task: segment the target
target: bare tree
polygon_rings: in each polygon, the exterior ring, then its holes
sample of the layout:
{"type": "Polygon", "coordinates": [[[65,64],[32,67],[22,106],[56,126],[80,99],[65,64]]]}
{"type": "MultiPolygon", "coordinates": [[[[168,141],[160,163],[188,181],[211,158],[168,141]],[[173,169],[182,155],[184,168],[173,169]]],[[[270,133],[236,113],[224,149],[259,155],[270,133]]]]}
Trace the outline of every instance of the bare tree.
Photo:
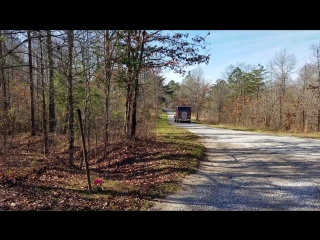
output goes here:
{"type": "Polygon", "coordinates": [[[182,81],[181,87],[180,89],[183,94],[184,95],[180,97],[186,100],[185,104],[192,106],[193,112],[195,113],[197,122],[199,119],[199,115],[204,106],[204,105],[207,100],[209,96],[210,86],[209,81],[204,78],[203,73],[201,67],[198,67],[190,71],[189,75],[182,81]]]}
{"type": "Polygon", "coordinates": [[[74,37],[74,30],[68,30],[67,32],[68,46],[68,59],[69,63],[68,70],[68,96],[69,124],[69,164],[73,164],[74,141],[74,116],[73,95],[73,57],[74,37]]]}
{"type": "Polygon", "coordinates": [[[316,59],[317,73],[317,77],[318,87],[317,85],[318,93],[319,102],[318,105],[318,121],[317,128],[319,132],[320,130],[320,44],[316,45],[311,45],[311,47],[313,54],[316,59]]]}
{"type": "Polygon", "coordinates": [[[29,66],[29,70],[30,88],[30,95],[31,109],[30,107],[31,115],[31,136],[34,136],[35,134],[35,108],[34,93],[34,89],[33,72],[32,55],[32,51],[31,34],[31,30],[27,30],[28,42],[28,48],[29,66]]]}
{"type": "Polygon", "coordinates": [[[45,94],[45,80],[43,57],[43,37],[41,33],[41,31],[39,31],[40,50],[40,60],[39,58],[40,63],[40,67],[41,85],[42,103],[42,118],[43,128],[44,146],[44,155],[48,154],[48,140],[47,121],[47,115],[46,111],[47,111],[46,107],[45,94]]]}
{"type": "Polygon", "coordinates": [[[311,45],[311,48],[313,52],[313,54],[316,59],[318,78],[319,86],[320,84],[320,43],[317,45],[311,45]]]}
{"type": "Polygon", "coordinates": [[[223,115],[223,109],[226,103],[226,101],[229,91],[228,85],[226,81],[222,79],[218,79],[215,84],[212,84],[210,94],[211,92],[210,98],[211,96],[211,106],[213,106],[209,108],[213,110],[210,111],[214,123],[219,124],[221,123],[223,115]]]}
{"type": "Polygon", "coordinates": [[[3,148],[2,146],[4,159],[6,161],[7,152],[6,151],[7,138],[8,114],[8,108],[7,93],[5,75],[4,71],[5,63],[3,51],[3,43],[5,38],[3,37],[1,29],[0,31],[0,84],[2,92],[2,96],[0,97],[2,98],[1,105],[1,110],[2,114],[0,115],[2,124],[0,126],[1,131],[0,131],[3,136],[3,148]]]}
{"type": "Polygon", "coordinates": [[[55,102],[54,93],[55,95],[53,76],[54,78],[54,71],[53,54],[53,50],[51,36],[51,30],[46,30],[47,35],[46,39],[47,47],[48,65],[49,71],[49,131],[53,133],[56,125],[55,108],[55,102]]]}
{"type": "Polygon", "coordinates": [[[109,132],[110,106],[110,89],[112,74],[114,69],[115,61],[114,62],[115,56],[114,57],[115,52],[115,48],[113,44],[114,41],[118,42],[118,39],[113,39],[116,35],[116,30],[105,30],[104,33],[104,52],[105,82],[104,86],[105,98],[105,127],[104,132],[105,130],[104,154],[103,158],[105,158],[106,157],[107,149],[109,138],[109,132]]]}
{"type": "Polygon", "coordinates": [[[279,83],[280,92],[279,93],[279,115],[280,127],[284,126],[283,121],[283,102],[285,101],[286,85],[287,85],[289,80],[290,80],[291,75],[296,67],[298,62],[294,54],[291,54],[287,53],[286,49],[283,49],[278,52],[276,52],[272,60],[271,59],[268,65],[269,71],[274,77],[274,80],[279,83]]]}
{"type": "MultiPolygon", "coordinates": [[[[314,109],[317,109],[317,105],[318,104],[314,105],[318,98],[316,94],[312,94],[313,92],[311,88],[310,90],[310,86],[317,84],[317,80],[316,71],[315,65],[307,63],[306,62],[299,70],[298,74],[297,83],[299,90],[297,94],[298,98],[301,99],[299,103],[300,103],[299,109],[300,124],[299,122],[300,127],[304,132],[308,132],[310,128],[308,127],[312,125],[312,116],[316,116],[318,114],[313,114],[314,109]]],[[[318,118],[317,121],[318,123],[318,118]]]]}

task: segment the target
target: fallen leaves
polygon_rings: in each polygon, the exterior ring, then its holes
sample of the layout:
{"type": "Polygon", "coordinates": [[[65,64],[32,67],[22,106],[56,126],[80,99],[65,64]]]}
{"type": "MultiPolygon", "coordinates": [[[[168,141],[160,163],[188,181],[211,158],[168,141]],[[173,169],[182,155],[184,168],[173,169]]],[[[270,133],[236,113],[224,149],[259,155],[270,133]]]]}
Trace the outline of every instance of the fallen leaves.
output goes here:
{"type": "Polygon", "coordinates": [[[21,141],[16,141],[12,143],[7,163],[0,162],[0,210],[10,211],[14,210],[57,211],[99,211],[103,210],[110,211],[139,211],[156,191],[162,183],[177,181],[179,177],[177,173],[183,162],[173,160],[167,161],[162,154],[180,157],[182,153],[173,148],[168,144],[151,140],[138,139],[134,141],[125,141],[109,144],[107,158],[102,159],[103,143],[98,148],[99,155],[94,157],[90,154],[89,164],[90,176],[93,185],[94,179],[103,179],[100,191],[93,188],[94,194],[88,194],[87,177],[84,169],[79,169],[79,164],[82,157],[82,149],[78,146],[75,151],[75,166],[68,165],[68,152],[64,146],[51,152],[51,154],[43,158],[42,153],[43,148],[40,137],[31,138],[20,136],[21,141]],[[30,157],[22,162],[20,152],[26,151],[24,144],[28,141],[28,152],[30,157]],[[98,158],[102,160],[98,163],[98,158]]]}

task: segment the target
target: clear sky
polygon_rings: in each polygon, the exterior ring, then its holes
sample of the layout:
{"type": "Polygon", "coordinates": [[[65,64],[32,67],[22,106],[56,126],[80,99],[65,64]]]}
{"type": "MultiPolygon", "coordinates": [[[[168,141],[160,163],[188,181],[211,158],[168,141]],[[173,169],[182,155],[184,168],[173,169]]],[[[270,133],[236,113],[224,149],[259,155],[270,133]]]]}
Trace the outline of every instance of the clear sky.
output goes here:
{"type": "MultiPolygon", "coordinates": [[[[275,53],[286,48],[287,53],[295,55],[299,63],[298,68],[307,62],[310,62],[312,54],[311,45],[320,45],[320,30],[184,30],[183,31],[177,30],[177,32],[185,33],[188,32],[190,38],[196,35],[204,36],[209,31],[210,33],[208,40],[211,44],[210,51],[208,52],[210,55],[210,60],[208,65],[200,65],[205,79],[209,80],[213,83],[218,79],[222,77],[222,73],[231,65],[236,65],[239,63],[243,63],[246,65],[256,65],[260,64],[266,67],[267,63],[274,57],[275,53]]],[[[172,80],[180,82],[184,78],[178,74],[166,71],[161,75],[166,78],[166,82],[172,80]]]]}

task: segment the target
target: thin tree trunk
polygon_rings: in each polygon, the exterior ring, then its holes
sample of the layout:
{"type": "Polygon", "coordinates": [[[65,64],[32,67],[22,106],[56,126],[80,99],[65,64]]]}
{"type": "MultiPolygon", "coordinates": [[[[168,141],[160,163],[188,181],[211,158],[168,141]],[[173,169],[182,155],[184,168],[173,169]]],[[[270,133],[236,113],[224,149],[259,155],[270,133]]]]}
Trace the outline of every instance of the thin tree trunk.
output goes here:
{"type": "MultiPolygon", "coordinates": [[[[3,45],[2,38],[1,38],[0,39],[0,85],[2,88],[2,110],[3,108],[1,119],[0,119],[2,123],[1,130],[1,134],[3,137],[3,149],[2,147],[3,153],[3,158],[4,162],[6,162],[7,154],[7,140],[8,120],[8,110],[7,93],[4,69],[4,62],[3,49],[3,45]]],[[[1,37],[1,30],[0,31],[0,37],[1,37]]]]}
{"type": "Polygon", "coordinates": [[[54,64],[53,66],[52,50],[51,31],[52,30],[48,30],[46,31],[47,35],[47,50],[48,54],[49,74],[49,132],[54,132],[56,124],[55,113],[55,99],[54,95],[55,90],[54,89],[53,70],[54,64]]]}
{"type": "MultiPolygon", "coordinates": [[[[97,129],[95,116],[92,110],[93,109],[93,105],[91,95],[90,89],[89,87],[88,98],[89,96],[88,102],[89,100],[90,110],[90,116],[92,116],[93,128],[94,129],[95,143],[94,156],[98,155],[97,154],[98,144],[98,131],[97,129]]],[[[89,135],[89,132],[88,133],[89,135]]]]}
{"type": "Polygon", "coordinates": [[[155,106],[155,115],[157,119],[158,117],[158,104],[159,92],[158,94],[159,81],[158,83],[159,78],[157,75],[155,78],[155,100],[154,98],[155,106]]]}
{"type": "Polygon", "coordinates": [[[135,82],[134,87],[133,99],[132,104],[132,112],[131,127],[131,131],[130,136],[131,138],[135,138],[136,134],[136,130],[137,122],[136,118],[138,117],[136,116],[137,110],[137,106],[138,88],[138,77],[136,77],[134,81],[135,82]]]}
{"type": "MultiPolygon", "coordinates": [[[[89,87],[90,89],[89,83],[89,79],[86,72],[85,80],[86,78],[85,94],[84,111],[84,137],[85,135],[87,140],[88,146],[89,153],[90,151],[91,146],[90,135],[90,118],[89,101],[89,87]]],[[[85,64],[84,67],[85,69],[85,64]]]]}
{"type": "Polygon", "coordinates": [[[125,125],[125,134],[127,138],[129,137],[130,129],[131,110],[131,92],[132,92],[131,90],[132,84],[129,82],[132,80],[127,79],[127,89],[126,100],[126,104],[125,125]]]}
{"type": "MultiPolygon", "coordinates": [[[[34,89],[35,89],[35,98],[34,102],[35,112],[35,125],[36,133],[39,129],[40,123],[42,119],[41,114],[41,109],[39,108],[40,104],[38,105],[39,94],[41,73],[40,61],[40,57],[36,57],[33,64],[35,64],[32,66],[37,66],[33,68],[36,70],[36,85],[34,89]]],[[[38,55],[38,52],[37,53],[38,55]]]]}
{"type": "Polygon", "coordinates": [[[41,32],[39,32],[40,46],[40,66],[41,78],[42,96],[42,116],[43,128],[44,146],[44,155],[48,154],[48,139],[47,122],[46,105],[45,96],[45,92],[44,75],[43,56],[43,46],[41,32]]]}
{"type": "MultiPolygon", "coordinates": [[[[141,43],[140,55],[136,56],[137,59],[138,57],[138,65],[135,70],[134,73],[134,90],[133,94],[132,111],[132,115],[130,138],[135,138],[136,136],[137,116],[137,101],[139,93],[139,75],[142,65],[143,56],[144,52],[144,44],[146,32],[146,30],[143,30],[142,35],[141,41],[139,44],[141,43]]],[[[159,100],[155,101],[158,102],[158,101],[159,100]]]]}
{"type": "Polygon", "coordinates": [[[279,102],[279,120],[280,118],[279,123],[280,121],[279,125],[281,126],[279,126],[282,130],[282,95],[280,95],[279,102]]]}
{"type": "MultiPolygon", "coordinates": [[[[127,85],[126,104],[126,114],[125,129],[125,133],[127,138],[129,138],[130,130],[131,109],[131,105],[132,97],[131,99],[132,93],[132,81],[131,83],[132,75],[132,67],[130,66],[128,67],[127,76],[127,85]]],[[[131,37],[130,33],[128,33],[127,40],[127,58],[130,59],[131,57],[131,46],[130,41],[131,41],[130,37],[131,37]]]]}
{"type": "MultiPolygon", "coordinates": [[[[80,109],[77,109],[78,116],[80,128],[81,136],[82,140],[83,158],[85,162],[86,169],[86,173],[88,185],[88,189],[89,195],[92,191],[90,178],[89,167],[89,166],[87,158],[87,153],[85,143],[85,138],[84,136],[82,124],[81,111],[80,109]]],[[[81,165],[82,167],[82,163],[81,161],[81,165]]]]}
{"type": "Polygon", "coordinates": [[[74,112],[73,105],[73,72],[72,74],[73,68],[73,52],[74,36],[74,32],[73,30],[69,30],[67,31],[68,39],[68,55],[69,60],[68,77],[68,96],[69,116],[69,163],[73,165],[74,157],[73,159],[74,147],[74,117],[73,110],[74,112]]]}
{"type": "Polygon", "coordinates": [[[317,65],[318,77],[317,81],[318,79],[318,114],[317,119],[318,117],[317,127],[317,131],[320,131],[320,107],[319,109],[320,101],[320,54],[319,49],[320,51],[319,47],[316,47],[316,53],[317,65]]]}
{"type": "Polygon", "coordinates": [[[34,91],[33,72],[32,57],[31,34],[31,30],[27,30],[28,40],[28,47],[29,65],[29,71],[30,87],[30,91],[31,111],[31,136],[34,136],[35,134],[35,110],[34,95],[34,91]]]}
{"type": "MultiPolygon", "coordinates": [[[[111,72],[110,45],[110,41],[109,30],[105,30],[104,37],[104,46],[105,44],[104,51],[105,71],[105,98],[105,129],[104,150],[103,159],[107,158],[106,157],[107,149],[109,138],[109,116],[110,96],[110,90],[111,72]]],[[[110,162],[109,160],[109,164],[110,166],[110,162]]]]}
{"type": "MultiPolygon", "coordinates": [[[[82,45],[81,43],[82,62],[82,66],[84,70],[85,78],[85,92],[84,111],[84,116],[83,123],[84,127],[83,128],[83,135],[87,137],[86,138],[88,145],[88,152],[90,152],[90,126],[90,119],[89,100],[90,78],[90,76],[87,76],[91,73],[88,71],[86,71],[89,64],[87,59],[89,59],[88,57],[89,53],[88,48],[86,45],[82,45]],[[88,62],[88,66],[87,64],[88,62]]],[[[82,162],[81,160],[80,168],[82,168],[82,162]]],[[[88,40],[88,30],[87,33],[87,39],[85,40],[88,40]]]]}

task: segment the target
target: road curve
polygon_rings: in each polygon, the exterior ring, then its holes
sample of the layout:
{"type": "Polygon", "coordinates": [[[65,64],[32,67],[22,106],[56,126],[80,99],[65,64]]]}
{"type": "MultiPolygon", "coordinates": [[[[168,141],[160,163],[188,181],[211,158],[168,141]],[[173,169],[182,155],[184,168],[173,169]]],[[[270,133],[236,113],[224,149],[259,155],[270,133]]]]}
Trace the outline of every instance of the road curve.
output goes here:
{"type": "Polygon", "coordinates": [[[207,159],[201,163],[198,172],[187,177],[181,182],[181,188],[177,193],[169,195],[163,199],[158,199],[149,211],[320,211],[320,141],[312,139],[282,136],[278,136],[208,127],[193,123],[174,123],[173,118],[174,112],[166,109],[168,116],[168,121],[174,125],[188,130],[202,137],[202,141],[207,150],[207,159]]]}

